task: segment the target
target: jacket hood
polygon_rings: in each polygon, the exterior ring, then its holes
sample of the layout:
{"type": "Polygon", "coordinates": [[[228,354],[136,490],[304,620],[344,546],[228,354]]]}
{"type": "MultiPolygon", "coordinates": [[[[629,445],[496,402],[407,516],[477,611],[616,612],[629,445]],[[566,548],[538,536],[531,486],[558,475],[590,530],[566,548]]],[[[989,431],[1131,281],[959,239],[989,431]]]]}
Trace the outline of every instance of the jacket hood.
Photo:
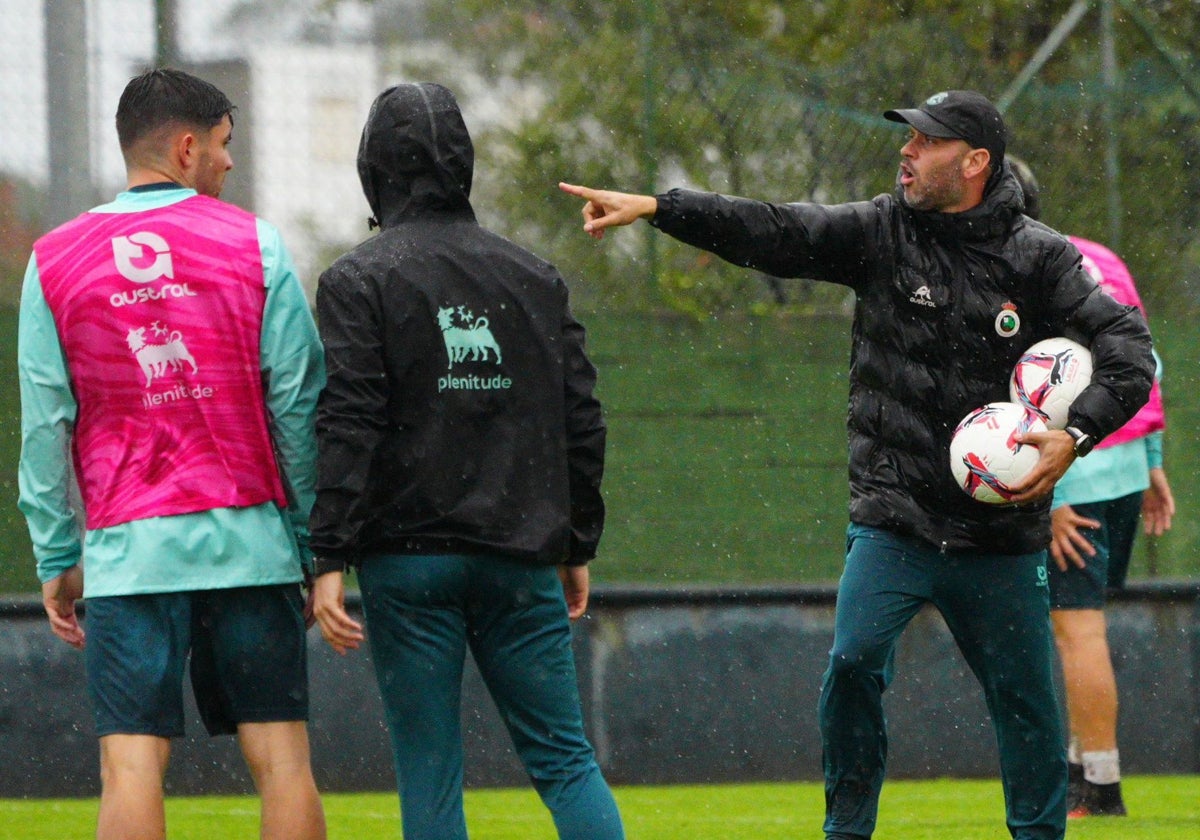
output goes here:
{"type": "Polygon", "coordinates": [[[373,214],[372,224],[386,227],[428,212],[465,212],[473,215],[469,200],[473,171],[473,146],[456,99],[450,90],[435,83],[413,83],[389,87],[374,100],[363,131],[358,154],[358,170],[364,193],[373,214]]]}

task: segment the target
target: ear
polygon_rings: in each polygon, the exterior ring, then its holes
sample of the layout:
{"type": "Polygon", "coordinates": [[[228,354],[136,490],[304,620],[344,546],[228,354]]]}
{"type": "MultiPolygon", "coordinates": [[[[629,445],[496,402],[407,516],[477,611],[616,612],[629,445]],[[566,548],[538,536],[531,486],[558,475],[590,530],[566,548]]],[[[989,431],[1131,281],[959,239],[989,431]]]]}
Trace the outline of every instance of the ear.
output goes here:
{"type": "Polygon", "coordinates": [[[177,133],[171,141],[172,162],[177,166],[180,172],[188,176],[194,171],[198,164],[200,151],[200,142],[194,131],[184,130],[177,133]]]}
{"type": "Polygon", "coordinates": [[[972,149],[964,156],[962,166],[962,171],[964,179],[973,179],[987,172],[988,167],[990,163],[990,153],[987,149],[980,148],[976,149],[972,149]]]}

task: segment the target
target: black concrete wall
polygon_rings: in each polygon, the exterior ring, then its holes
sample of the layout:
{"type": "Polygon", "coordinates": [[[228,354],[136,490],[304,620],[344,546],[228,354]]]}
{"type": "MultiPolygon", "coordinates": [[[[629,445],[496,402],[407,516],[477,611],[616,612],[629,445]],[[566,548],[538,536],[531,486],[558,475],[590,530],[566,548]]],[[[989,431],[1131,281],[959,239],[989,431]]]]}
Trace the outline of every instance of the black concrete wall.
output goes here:
{"type": "MultiPolygon", "coordinates": [[[[589,732],[610,782],[629,784],[819,779],[821,760],[815,707],[833,627],[833,588],[596,591],[590,616],[576,624],[576,652],[589,732]]],[[[82,656],[53,637],[36,600],[0,601],[0,797],[94,795],[98,792],[97,749],[83,677],[82,656]]],[[[1122,702],[1120,733],[1123,769],[1129,773],[1200,773],[1200,583],[1136,585],[1110,605],[1108,614],[1122,702]]],[[[890,737],[890,774],[894,777],[995,776],[996,749],[981,694],[939,615],[930,610],[920,613],[902,638],[897,654],[897,678],[886,696],[890,737]]],[[[332,654],[315,629],[310,634],[313,753],[319,784],[324,791],[393,789],[390,751],[367,649],[342,657],[332,654]]],[[[176,741],[167,786],[175,794],[242,792],[252,789],[233,738],[206,739],[193,707],[189,715],[189,737],[176,741]]],[[[475,669],[467,668],[463,716],[467,742],[467,784],[479,786],[522,785],[526,781],[475,669]]]]}

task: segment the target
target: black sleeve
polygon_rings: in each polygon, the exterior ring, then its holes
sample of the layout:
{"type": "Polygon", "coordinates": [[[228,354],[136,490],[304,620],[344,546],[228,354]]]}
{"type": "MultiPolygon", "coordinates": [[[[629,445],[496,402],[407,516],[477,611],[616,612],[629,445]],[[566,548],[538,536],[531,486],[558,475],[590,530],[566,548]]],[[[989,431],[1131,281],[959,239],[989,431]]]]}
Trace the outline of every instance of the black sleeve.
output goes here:
{"type": "Polygon", "coordinates": [[[326,356],[327,382],[318,402],[317,419],[318,456],[316,498],[310,519],[311,547],[316,557],[356,563],[357,539],[363,521],[362,511],[374,454],[383,436],[388,398],[388,383],[383,356],[382,321],[378,297],[371,291],[375,286],[336,264],[320,276],[316,298],[319,330],[326,356]]]}
{"type": "Polygon", "coordinates": [[[568,564],[581,565],[595,557],[604,524],[605,508],[600,489],[604,466],[606,439],[606,427],[600,403],[593,394],[597,376],[596,370],[585,353],[585,328],[573,317],[566,300],[565,283],[562,287],[563,301],[562,332],[564,367],[564,398],[570,501],[571,537],[568,564]]]}
{"type": "Polygon", "coordinates": [[[878,252],[879,219],[882,209],[872,202],[825,205],[806,203],[775,204],[715,194],[676,189],[658,197],[658,210],[650,223],[683,242],[711,252],[733,264],[780,277],[822,280],[855,287],[871,254],[878,252]]]}
{"type": "Polygon", "coordinates": [[[1093,371],[1090,385],[1075,400],[1070,409],[1068,422],[1100,440],[1118,429],[1134,415],[1148,399],[1156,367],[1149,328],[1137,307],[1120,304],[1102,289],[1081,266],[1081,257],[1073,245],[1064,241],[1065,247],[1056,257],[1052,271],[1058,275],[1054,288],[1053,307],[1066,320],[1063,334],[1088,346],[1092,356],[1093,371]]]}

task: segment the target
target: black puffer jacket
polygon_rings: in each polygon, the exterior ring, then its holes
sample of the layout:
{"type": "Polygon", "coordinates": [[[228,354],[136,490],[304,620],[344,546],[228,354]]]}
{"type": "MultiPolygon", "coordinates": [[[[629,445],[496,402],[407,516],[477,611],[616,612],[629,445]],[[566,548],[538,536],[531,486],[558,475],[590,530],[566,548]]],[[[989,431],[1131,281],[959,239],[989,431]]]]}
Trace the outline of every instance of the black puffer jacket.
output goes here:
{"type": "Polygon", "coordinates": [[[1037,340],[1064,334],[1090,347],[1095,367],[1092,382],[1072,406],[1070,422],[1099,439],[1120,427],[1147,399],[1154,369],[1147,326],[1135,308],[1121,306],[1099,288],[1081,268],[1081,256],[1065,237],[1023,215],[1020,186],[1005,166],[988,188],[982,205],[958,214],[913,211],[898,194],[843,205],[773,204],[679,190],[661,196],[653,224],[678,239],[713,252],[733,263],[784,277],[806,277],[844,284],[856,291],[848,418],[851,521],[914,536],[946,549],[977,549],[1004,554],[1040,551],[1049,544],[1048,501],[1025,506],[993,506],[974,501],[957,486],[950,471],[948,449],[953,430],[965,413],[989,401],[1008,400],[1008,375],[1021,352],[1037,340]],[[1020,327],[1010,334],[1001,315],[1015,313],[1020,327]]]}
{"type": "Polygon", "coordinates": [[[594,397],[595,371],[584,352],[584,330],[569,311],[567,290],[555,267],[478,225],[469,202],[473,148],[453,94],[436,84],[391,87],[375,100],[358,151],[360,179],[382,231],[336,261],[320,278],[317,296],[319,325],[327,356],[328,382],[318,406],[318,493],[311,520],[311,542],[322,572],[333,562],[356,564],[368,553],[494,553],[538,564],[584,563],[594,556],[603,525],[604,508],[600,493],[606,435],[600,405],[594,397]]]}

